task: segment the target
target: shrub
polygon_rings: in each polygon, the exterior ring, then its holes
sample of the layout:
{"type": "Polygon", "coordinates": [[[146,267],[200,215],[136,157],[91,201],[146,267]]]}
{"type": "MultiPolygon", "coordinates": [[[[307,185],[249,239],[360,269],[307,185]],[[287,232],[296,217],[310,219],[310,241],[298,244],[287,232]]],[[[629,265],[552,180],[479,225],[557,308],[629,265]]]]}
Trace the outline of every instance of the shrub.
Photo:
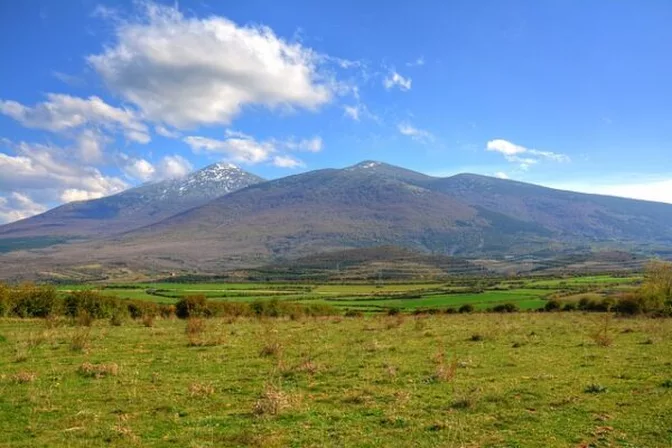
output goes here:
{"type": "Polygon", "coordinates": [[[493,312],[502,313],[510,313],[517,312],[519,311],[519,307],[515,304],[511,303],[507,303],[503,304],[499,304],[493,307],[492,310],[493,312]]]}
{"type": "Polygon", "coordinates": [[[10,299],[12,308],[9,313],[18,317],[45,317],[57,311],[58,302],[56,289],[51,286],[38,286],[31,284],[24,284],[10,290],[10,299]]]}
{"type": "Polygon", "coordinates": [[[615,311],[621,314],[631,315],[642,314],[645,310],[645,303],[641,298],[636,296],[632,294],[626,294],[619,298],[619,299],[614,307],[615,311]]]}
{"type": "Polygon", "coordinates": [[[392,316],[400,314],[401,310],[400,309],[396,307],[391,307],[393,308],[389,308],[387,312],[388,315],[392,316]]]}
{"type": "Polygon", "coordinates": [[[568,312],[575,311],[577,308],[576,304],[572,302],[568,302],[570,303],[565,303],[562,309],[563,311],[568,312]]]}
{"type": "Polygon", "coordinates": [[[553,299],[548,301],[547,301],[545,305],[544,306],[544,310],[548,312],[555,311],[559,311],[561,308],[561,303],[557,300],[553,299]]]}
{"type": "Polygon", "coordinates": [[[130,316],[134,319],[140,319],[146,316],[154,316],[158,315],[159,311],[159,305],[155,303],[151,302],[141,301],[130,301],[127,305],[127,309],[130,316]]]}
{"type": "Polygon", "coordinates": [[[357,310],[348,309],[345,313],[344,316],[347,317],[363,317],[363,313],[361,311],[357,310]]]}
{"type": "Polygon", "coordinates": [[[585,394],[586,393],[590,393],[594,394],[607,392],[608,388],[599,384],[594,383],[589,385],[584,389],[585,394]]]}
{"type": "Polygon", "coordinates": [[[470,313],[474,312],[474,306],[470,304],[463,304],[458,310],[459,313],[470,313]]]}
{"type": "Polygon", "coordinates": [[[119,310],[122,306],[121,301],[114,297],[103,296],[97,291],[87,290],[73,292],[67,295],[64,300],[64,315],[71,317],[76,317],[83,313],[90,315],[92,319],[109,318],[119,310]]]}
{"type": "Polygon", "coordinates": [[[457,313],[457,309],[453,308],[454,307],[450,307],[445,310],[446,315],[447,314],[455,314],[457,313]]]}

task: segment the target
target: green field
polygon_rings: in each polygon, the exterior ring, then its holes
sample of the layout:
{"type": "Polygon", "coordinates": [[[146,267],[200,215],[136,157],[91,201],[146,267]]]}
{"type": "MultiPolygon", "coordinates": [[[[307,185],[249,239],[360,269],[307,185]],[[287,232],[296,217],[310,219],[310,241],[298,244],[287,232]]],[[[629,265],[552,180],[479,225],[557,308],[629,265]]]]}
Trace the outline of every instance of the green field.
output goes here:
{"type": "Polygon", "coordinates": [[[122,326],[110,326],[107,320],[96,321],[92,328],[76,326],[69,320],[0,319],[0,446],[25,447],[156,446],[194,447],[375,446],[464,447],[672,447],[672,320],[641,317],[617,319],[605,314],[561,313],[500,314],[307,318],[297,320],[240,318],[203,320],[206,328],[190,336],[184,332],[188,322],[161,318],[145,327],[140,321],[125,321],[122,326]]]}
{"type": "Polygon", "coordinates": [[[80,285],[60,285],[59,290],[63,292],[85,289],[99,289],[102,293],[122,298],[153,301],[163,303],[174,303],[182,297],[192,295],[202,295],[212,300],[248,301],[277,299],[295,301],[325,303],[344,309],[358,309],[368,311],[382,311],[392,308],[412,310],[421,309],[439,309],[470,304],[479,309],[485,309],[498,304],[512,303],[524,310],[542,308],[548,297],[559,294],[570,296],[575,293],[593,292],[599,294],[611,291],[633,288],[641,280],[641,276],[618,277],[604,276],[575,277],[564,279],[497,279],[485,281],[477,279],[464,279],[441,283],[374,283],[334,284],[270,283],[180,283],[160,282],[140,284],[80,285]]]}

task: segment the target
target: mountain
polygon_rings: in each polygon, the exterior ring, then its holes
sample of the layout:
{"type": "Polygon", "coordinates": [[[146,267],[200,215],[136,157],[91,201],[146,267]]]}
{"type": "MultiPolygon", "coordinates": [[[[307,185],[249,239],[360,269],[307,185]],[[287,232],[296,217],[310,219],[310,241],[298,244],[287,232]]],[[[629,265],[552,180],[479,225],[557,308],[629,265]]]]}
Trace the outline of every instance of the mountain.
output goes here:
{"type": "Polygon", "coordinates": [[[568,248],[612,247],[641,249],[672,246],[672,205],[561,191],[529,184],[475,175],[459,175],[447,178],[437,178],[378,162],[367,161],[348,168],[319,170],[254,185],[125,235],[114,241],[114,255],[121,258],[152,254],[162,258],[179,259],[187,265],[203,269],[226,269],[232,265],[257,264],[271,260],[294,258],[327,251],[388,245],[394,245],[425,252],[470,257],[487,257],[531,253],[542,250],[564,250],[568,248]]]}
{"type": "Polygon", "coordinates": [[[36,216],[2,226],[0,226],[0,247],[25,244],[37,244],[44,239],[48,242],[61,242],[68,239],[90,239],[122,232],[147,225],[205,203],[217,197],[263,181],[262,178],[242,170],[234,165],[223,163],[216,163],[181,178],[146,184],[111,196],[98,199],[68,203],[36,216]]]}
{"type": "MultiPolygon", "coordinates": [[[[171,216],[144,214],[130,226],[122,216],[117,227],[134,228],[123,233],[107,234],[82,244],[68,244],[31,252],[17,252],[16,256],[43,266],[83,264],[82,257],[88,262],[126,267],[133,270],[152,270],[219,273],[236,268],[281,264],[320,253],[385,246],[394,246],[431,255],[467,258],[512,260],[500,270],[512,272],[515,259],[534,267],[534,260],[543,260],[549,267],[555,255],[616,249],[648,253],[672,249],[672,205],[659,203],[562,191],[514,181],[469,174],[438,178],[374,161],[366,161],[344,169],[324,169],[259,183],[213,199],[198,206],[180,210],[171,216]]],[[[161,198],[160,193],[140,209],[146,210],[161,198]]]]}

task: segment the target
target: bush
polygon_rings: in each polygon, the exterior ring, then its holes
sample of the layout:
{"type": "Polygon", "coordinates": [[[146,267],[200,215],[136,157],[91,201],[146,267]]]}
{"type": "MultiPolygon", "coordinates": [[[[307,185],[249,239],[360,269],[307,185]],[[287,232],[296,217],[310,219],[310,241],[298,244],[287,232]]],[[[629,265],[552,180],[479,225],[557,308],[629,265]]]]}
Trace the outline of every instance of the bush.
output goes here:
{"type": "Polygon", "coordinates": [[[644,301],[640,298],[633,295],[629,294],[623,296],[619,299],[614,307],[615,311],[621,314],[631,315],[642,314],[645,310],[645,305],[644,301]]]}
{"type": "Polygon", "coordinates": [[[555,311],[559,311],[561,308],[561,303],[557,300],[553,299],[548,301],[547,302],[544,306],[544,310],[548,312],[555,311]]]}
{"type": "Polygon", "coordinates": [[[192,317],[205,317],[210,315],[206,298],[204,295],[195,295],[191,296],[187,296],[179,300],[175,305],[175,313],[178,318],[185,319],[192,317]]]}
{"type": "Polygon", "coordinates": [[[575,311],[577,308],[576,304],[572,302],[568,302],[570,303],[565,303],[562,309],[563,311],[568,312],[575,311]]]}
{"type": "Polygon", "coordinates": [[[363,313],[361,312],[362,311],[349,309],[349,310],[346,311],[344,315],[346,317],[352,317],[354,318],[363,317],[363,313]]]}
{"type": "Polygon", "coordinates": [[[447,314],[455,314],[457,313],[457,309],[453,308],[454,307],[450,307],[445,310],[446,315],[447,314]]]}
{"type": "Polygon", "coordinates": [[[86,290],[82,291],[76,291],[69,294],[65,297],[63,305],[65,315],[71,317],[76,317],[86,312],[90,317],[95,319],[112,317],[116,313],[122,308],[121,301],[115,297],[103,296],[99,292],[91,290],[86,290]]]}
{"type": "Polygon", "coordinates": [[[45,317],[58,311],[57,307],[58,303],[56,288],[49,286],[38,286],[31,284],[25,284],[17,287],[10,291],[9,298],[10,296],[11,308],[9,314],[24,318],[29,317],[45,317]]]}
{"type": "Polygon", "coordinates": [[[399,308],[395,307],[389,309],[388,310],[387,314],[390,316],[392,316],[400,314],[401,310],[399,308]]]}
{"type": "Polygon", "coordinates": [[[511,303],[507,303],[503,304],[500,304],[493,307],[492,310],[493,312],[502,313],[510,313],[517,312],[519,311],[519,307],[515,304],[511,303]]]}
{"type": "Polygon", "coordinates": [[[463,304],[458,310],[459,313],[470,313],[474,312],[474,306],[470,304],[463,304]]]}

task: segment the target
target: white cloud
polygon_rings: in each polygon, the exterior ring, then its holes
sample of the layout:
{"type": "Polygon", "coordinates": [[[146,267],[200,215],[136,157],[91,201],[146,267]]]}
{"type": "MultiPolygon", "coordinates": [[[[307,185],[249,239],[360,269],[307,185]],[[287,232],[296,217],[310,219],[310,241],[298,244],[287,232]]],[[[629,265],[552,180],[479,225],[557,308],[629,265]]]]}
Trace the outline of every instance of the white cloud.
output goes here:
{"type": "Polygon", "coordinates": [[[111,106],[98,97],[94,96],[84,99],[64,94],[55,94],[51,93],[47,95],[47,100],[32,107],[21,104],[15,101],[8,101],[0,100],[0,112],[18,121],[23,125],[30,128],[42,129],[54,132],[63,132],[89,125],[98,126],[111,130],[118,130],[124,133],[127,140],[142,143],[148,143],[150,139],[147,128],[132,111],[111,106]]]}
{"type": "Polygon", "coordinates": [[[215,153],[224,155],[225,160],[236,163],[251,164],[257,164],[270,161],[275,166],[291,168],[299,166],[304,166],[303,162],[287,154],[281,154],[287,151],[301,151],[317,153],[323,149],[323,141],[321,137],[317,136],[310,138],[297,140],[293,138],[285,139],[271,139],[260,141],[251,136],[241,132],[228,129],[225,132],[225,139],[221,140],[198,136],[188,136],[183,139],[195,152],[215,153]]]}
{"type": "Polygon", "coordinates": [[[10,155],[0,152],[0,192],[17,193],[22,194],[26,191],[32,191],[52,200],[61,200],[72,197],[76,193],[80,197],[86,194],[91,197],[99,197],[119,192],[128,187],[126,183],[117,177],[104,175],[95,167],[84,165],[79,161],[74,161],[65,157],[66,152],[61,148],[46,145],[22,143],[17,144],[9,143],[17,155],[10,155]]]}
{"type": "Polygon", "coordinates": [[[246,105],[260,105],[271,108],[281,107],[315,109],[331,100],[338,83],[318,69],[322,59],[315,52],[299,43],[290,43],[276,36],[270,28],[259,26],[240,26],[223,17],[213,16],[203,19],[185,17],[175,8],[145,2],[145,12],[141,18],[132,21],[116,22],[116,42],[101,54],[89,56],[88,60],[110,88],[141,109],[145,118],[181,129],[210,124],[228,124],[246,105]]]}
{"type": "Polygon", "coordinates": [[[43,212],[47,210],[47,207],[41,204],[34,202],[28,195],[17,192],[13,192],[5,196],[0,195],[0,223],[6,223],[15,221],[29,217],[43,212]]]}
{"type": "Polygon", "coordinates": [[[527,152],[527,148],[519,145],[514,144],[508,141],[501,139],[496,139],[487,142],[486,150],[490,151],[494,151],[499,152],[507,156],[511,156],[517,154],[521,154],[527,152]]]}
{"type": "Polygon", "coordinates": [[[241,135],[236,135],[223,140],[219,140],[198,136],[188,136],[183,139],[195,152],[205,152],[223,154],[227,160],[234,162],[241,163],[257,164],[268,160],[269,156],[277,150],[272,142],[260,142],[249,136],[241,135]]]}
{"type": "Polygon", "coordinates": [[[184,177],[193,170],[193,167],[189,161],[180,155],[164,156],[156,166],[157,179],[164,179],[184,177]]]}
{"type": "Polygon", "coordinates": [[[130,159],[127,164],[122,167],[122,169],[127,176],[133,179],[138,180],[145,182],[150,180],[154,178],[156,171],[154,167],[151,163],[144,159],[130,159]]]}
{"type": "Polygon", "coordinates": [[[164,157],[155,165],[145,159],[129,157],[123,153],[120,158],[121,169],[127,177],[143,182],[164,180],[165,179],[183,177],[194,169],[190,162],[180,155],[170,155],[164,157]]]}
{"type": "Polygon", "coordinates": [[[323,147],[323,141],[321,137],[317,136],[309,139],[304,139],[297,141],[292,139],[285,141],[275,141],[280,146],[284,146],[290,150],[294,150],[310,152],[316,153],[321,151],[323,147]]]}
{"type": "Polygon", "coordinates": [[[104,157],[105,144],[109,141],[107,138],[98,132],[91,129],[85,129],[77,135],[76,140],[75,152],[82,161],[86,163],[98,163],[102,161],[104,157]]]}
{"type": "Polygon", "coordinates": [[[521,145],[518,145],[503,139],[495,139],[487,142],[486,146],[486,150],[501,153],[508,162],[519,164],[520,169],[524,171],[528,170],[529,168],[545,159],[556,162],[569,162],[570,158],[566,155],[547,151],[542,151],[534,149],[529,149],[521,145]]]}
{"type": "Polygon", "coordinates": [[[389,90],[396,87],[403,91],[407,91],[411,89],[412,81],[410,78],[406,78],[401,75],[394,70],[383,80],[383,84],[386,89],[389,90]]]}
{"type": "Polygon", "coordinates": [[[106,195],[101,192],[96,192],[78,189],[65,189],[60,195],[59,199],[63,202],[83,201],[88,200],[100,198],[106,195]]]}
{"type": "Polygon", "coordinates": [[[496,173],[495,172],[495,177],[496,177],[500,179],[510,179],[507,173],[501,171],[496,173]]]}
{"type": "Polygon", "coordinates": [[[422,66],[425,64],[425,60],[424,57],[421,56],[416,59],[416,60],[406,63],[406,66],[411,67],[418,66],[422,66]]]}
{"type": "Polygon", "coordinates": [[[164,126],[160,125],[156,125],[154,129],[157,134],[164,137],[169,138],[175,139],[180,137],[181,135],[179,132],[169,129],[164,126]]]}
{"type": "Polygon", "coordinates": [[[290,156],[277,156],[273,157],[273,165],[283,168],[295,168],[305,166],[304,163],[290,156]]]}
{"type": "Polygon", "coordinates": [[[424,143],[428,143],[434,140],[434,136],[428,131],[417,128],[410,124],[406,122],[398,123],[398,131],[403,135],[411,137],[414,140],[424,143]]]}
{"type": "Polygon", "coordinates": [[[344,115],[345,115],[352,119],[356,121],[360,121],[360,108],[358,105],[352,106],[344,105],[346,106],[343,106],[344,111],[344,115]]]}

